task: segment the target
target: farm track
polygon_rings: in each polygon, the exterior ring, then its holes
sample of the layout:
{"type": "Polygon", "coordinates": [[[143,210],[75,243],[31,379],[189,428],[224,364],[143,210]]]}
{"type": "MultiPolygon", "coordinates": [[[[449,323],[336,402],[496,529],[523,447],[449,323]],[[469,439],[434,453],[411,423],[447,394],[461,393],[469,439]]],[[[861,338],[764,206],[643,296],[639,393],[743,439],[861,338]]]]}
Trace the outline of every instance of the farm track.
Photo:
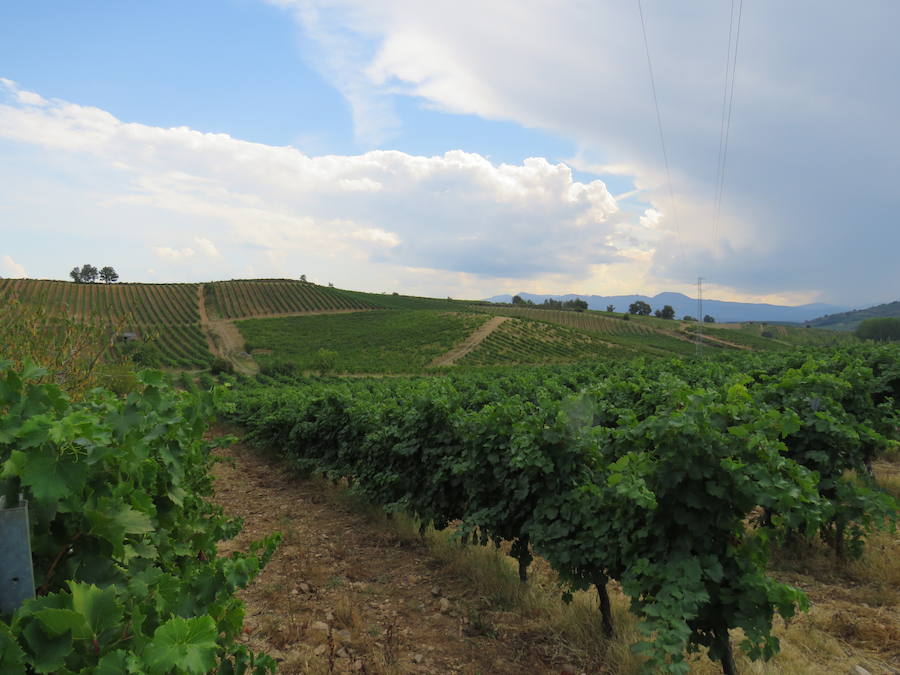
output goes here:
{"type": "Polygon", "coordinates": [[[452,365],[458,360],[473,350],[480,344],[495,330],[510,318],[503,316],[495,316],[490,319],[472,333],[460,344],[456,346],[449,351],[433,360],[428,367],[443,367],[452,365]]]}
{"type": "Polygon", "coordinates": [[[205,295],[202,286],[198,286],[197,301],[201,329],[205,336],[209,350],[213,355],[231,362],[237,371],[245,375],[256,375],[260,368],[251,355],[246,353],[244,349],[245,340],[234,322],[250,319],[262,319],[349,313],[373,310],[357,309],[335,309],[303,311],[299,312],[259,313],[235,319],[210,319],[206,307],[205,295]]]}
{"type": "MultiPolygon", "coordinates": [[[[715,343],[731,348],[748,351],[754,351],[750,346],[724,340],[720,338],[714,337],[704,333],[701,336],[703,341],[715,343]]],[[[686,340],[693,343],[695,341],[690,338],[696,334],[686,330],[686,328],[682,328],[681,330],[676,332],[668,331],[658,331],[660,332],[682,340],[686,340]]]]}
{"type": "MultiPolygon", "coordinates": [[[[249,648],[265,651],[279,660],[279,673],[351,672],[445,674],[455,673],[536,674],[561,672],[552,662],[559,647],[552,635],[535,635],[527,622],[502,612],[490,614],[495,629],[490,635],[478,634],[467,625],[472,610],[484,603],[470,582],[444,567],[415,535],[404,537],[376,517],[351,506],[340,490],[322,481],[300,479],[278,461],[240,443],[217,454],[233,458],[214,465],[216,500],[229,516],[243,517],[245,527],[237,539],[220,544],[220,555],[247,548],[248,543],[279,530],[285,538],[258,580],[239,594],[246,604],[244,639],[249,648]],[[334,641],[334,670],[329,670],[329,628],[334,641]]],[[[217,429],[218,436],[231,430],[217,429]]]]}

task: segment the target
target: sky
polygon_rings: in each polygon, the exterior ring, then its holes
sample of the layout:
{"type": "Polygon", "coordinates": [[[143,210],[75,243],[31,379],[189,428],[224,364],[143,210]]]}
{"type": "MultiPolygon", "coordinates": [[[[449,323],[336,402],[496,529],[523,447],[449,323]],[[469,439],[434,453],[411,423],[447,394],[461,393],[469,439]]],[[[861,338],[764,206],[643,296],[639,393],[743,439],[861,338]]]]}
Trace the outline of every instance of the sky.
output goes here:
{"type": "Polygon", "coordinates": [[[114,266],[122,281],[175,282],[238,278],[300,278],[358,290],[470,298],[517,292],[609,295],[679,291],[693,296],[699,276],[710,299],[794,304],[818,301],[857,307],[900,299],[900,87],[896,86],[900,5],[892,0],[843,3],[719,0],[618,2],[345,0],[157,0],[153,2],[6,0],[0,4],[0,276],[65,279],[76,265],[114,266]],[[724,169],[720,171],[724,118],[729,121],[724,169]]]}

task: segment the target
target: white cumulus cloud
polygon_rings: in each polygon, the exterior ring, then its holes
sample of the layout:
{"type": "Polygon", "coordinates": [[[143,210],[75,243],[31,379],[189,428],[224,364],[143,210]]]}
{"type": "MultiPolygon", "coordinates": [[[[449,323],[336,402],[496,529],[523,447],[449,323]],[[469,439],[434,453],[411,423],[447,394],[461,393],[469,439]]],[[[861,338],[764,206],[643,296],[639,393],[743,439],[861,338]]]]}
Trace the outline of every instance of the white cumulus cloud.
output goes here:
{"type": "Polygon", "coordinates": [[[167,129],[121,121],[104,110],[55,100],[40,105],[0,104],[0,137],[58,152],[92,157],[129,177],[129,190],[107,195],[103,204],[167,212],[196,224],[192,245],[150,245],[157,256],[171,261],[200,256],[220,259],[218,243],[307,256],[314,252],[406,268],[435,269],[498,278],[527,278],[549,273],[582,278],[593,265],[618,261],[618,252],[609,239],[624,216],[602,181],[579,182],[567,165],[535,157],[518,164],[498,164],[477,153],[452,150],[430,158],[381,149],[351,156],[309,156],[292,147],[275,147],[181,127],[167,129]]]}
{"type": "Polygon", "coordinates": [[[17,262],[9,255],[3,255],[0,259],[0,276],[11,278],[24,278],[27,276],[25,267],[17,262]]]}
{"type": "Polygon", "coordinates": [[[269,0],[292,11],[316,50],[312,61],[329,79],[338,72],[337,85],[360,119],[387,119],[397,94],[412,97],[418,105],[546,130],[575,143],[577,155],[569,164],[579,170],[633,177],[637,189],[619,196],[624,200],[635,198],[662,214],[667,231],[654,246],[652,273],[659,279],[687,279],[699,273],[751,293],[823,291],[835,301],[893,300],[900,276],[895,257],[900,245],[900,229],[893,224],[900,205],[896,188],[900,137],[895,130],[900,88],[885,85],[895,81],[900,45],[891,27],[900,23],[900,4],[892,0],[872,0],[849,11],[840,3],[819,3],[812,15],[806,3],[744,3],[720,223],[715,224],[716,172],[722,115],[723,80],[732,5],[714,0],[696,0],[686,12],[681,3],[644,0],[643,10],[670,170],[664,166],[637,5],[630,2],[516,2],[512,0],[269,0]],[[833,260],[841,260],[841,274],[834,274],[833,260]],[[671,172],[673,200],[666,183],[671,172]]]}

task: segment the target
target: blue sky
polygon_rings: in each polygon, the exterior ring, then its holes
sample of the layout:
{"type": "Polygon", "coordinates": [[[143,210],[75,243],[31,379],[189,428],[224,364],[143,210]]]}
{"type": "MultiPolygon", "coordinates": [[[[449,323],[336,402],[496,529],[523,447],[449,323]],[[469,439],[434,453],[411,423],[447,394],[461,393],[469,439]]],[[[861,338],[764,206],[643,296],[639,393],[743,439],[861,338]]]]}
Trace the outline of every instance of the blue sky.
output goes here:
{"type": "Polygon", "coordinates": [[[893,126],[899,106],[891,72],[900,52],[889,32],[900,14],[891,2],[872,2],[852,14],[816,3],[749,2],[744,8],[725,195],[719,229],[713,226],[715,170],[730,3],[706,0],[687,13],[661,0],[644,2],[675,200],[669,197],[636,9],[612,2],[575,5],[459,2],[251,0],[134,3],[9,0],[0,11],[0,275],[62,279],[76,263],[114,264],[124,281],[179,281],[256,276],[308,277],[350,288],[473,297],[516,291],[607,294],[690,290],[698,274],[708,279],[711,295],[726,299],[797,303],[820,300],[853,306],[894,299],[900,285],[896,185],[900,144],[893,126]]]}

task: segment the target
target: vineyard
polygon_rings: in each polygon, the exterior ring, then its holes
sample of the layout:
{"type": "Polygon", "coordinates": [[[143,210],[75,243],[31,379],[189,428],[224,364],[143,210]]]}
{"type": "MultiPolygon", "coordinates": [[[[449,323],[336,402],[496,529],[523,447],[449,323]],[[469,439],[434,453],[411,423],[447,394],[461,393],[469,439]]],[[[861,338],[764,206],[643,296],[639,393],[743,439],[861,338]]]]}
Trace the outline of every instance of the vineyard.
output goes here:
{"type": "Polygon", "coordinates": [[[701,331],[707,335],[715,335],[719,340],[710,340],[698,334],[696,324],[646,317],[629,316],[627,321],[620,315],[590,311],[584,312],[515,307],[478,306],[472,308],[496,315],[516,317],[568,327],[602,336],[604,341],[629,349],[636,349],[650,355],[670,356],[674,354],[688,354],[696,352],[696,342],[701,341],[704,347],[713,349],[746,347],[761,350],[782,350],[787,346],[779,341],[742,333],[734,336],[735,331],[709,330],[705,327],[701,331]]]}
{"type": "Polygon", "coordinates": [[[115,326],[120,333],[134,332],[144,341],[155,345],[161,353],[162,364],[182,368],[206,368],[213,357],[208,350],[206,339],[199,325],[198,294],[199,284],[76,284],[71,282],[0,279],[0,302],[15,298],[24,303],[43,305],[49,312],[63,314],[80,321],[115,326]]]}
{"type": "Polygon", "coordinates": [[[361,303],[367,303],[371,306],[388,309],[415,310],[441,310],[457,312],[467,311],[472,303],[465,301],[382,293],[381,294],[347,290],[339,290],[335,292],[353,301],[361,303]]]}
{"type": "Polygon", "coordinates": [[[511,319],[502,324],[484,339],[482,343],[457,363],[462,366],[491,366],[506,365],[568,363],[606,358],[629,358],[637,355],[637,351],[605,342],[594,335],[553,324],[527,320],[511,319]]]}
{"type": "Polygon", "coordinates": [[[21,302],[39,303],[54,311],[63,312],[82,320],[110,322],[124,320],[131,325],[172,325],[195,324],[199,322],[197,302],[197,284],[80,284],[61,281],[0,279],[0,300],[10,297],[17,297],[21,302]]]}
{"type": "Polygon", "coordinates": [[[235,319],[261,315],[328,311],[373,309],[385,305],[358,298],[355,294],[313,284],[289,280],[242,280],[217,282],[203,284],[207,310],[211,318],[235,319]]]}
{"type": "Polygon", "coordinates": [[[742,336],[752,338],[757,337],[763,340],[756,344],[767,344],[775,341],[783,344],[796,345],[825,346],[839,346],[851,344],[857,342],[856,338],[850,333],[796,326],[755,322],[748,322],[740,324],[724,324],[720,327],[710,327],[704,326],[704,330],[712,328],[712,333],[718,335],[717,331],[726,330],[722,335],[725,340],[734,337],[736,342],[742,336]]]}
{"type": "Polygon", "coordinates": [[[388,509],[404,510],[440,530],[453,522],[461,541],[507,541],[524,581],[534,554],[548,560],[571,591],[594,587],[606,633],[615,633],[606,585],[613,579],[630,598],[645,637],[637,647],[649,670],[687,673],[686,654],[701,648],[728,673],[736,672],[730,637],[737,635],[744,658],[768,659],[780,650],[772,631],[776,613],[787,619],[808,606],[803,592],[768,575],[767,562],[773,546],[796,537],[822,538],[840,558],[861,555],[870,532],[896,520],[898,502],[872,479],[868,468],[881,453],[897,452],[900,418],[895,402],[900,395],[900,354],[896,347],[860,347],[849,351],[776,354],[729,353],[708,361],[636,361],[554,369],[534,368],[503,374],[469,371],[427,380],[312,381],[286,378],[283,386],[241,385],[225,408],[257,441],[281,450],[297,467],[346,479],[358,493],[388,509]]]}
{"type": "Polygon", "coordinates": [[[582,312],[493,305],[468,301],[351,291],[286,279],[237,280],[196,284],[79,284],[60,281],[0,279],[0,301],[13,297],[87,323],[115,325],[120,333],[132,332],[159,352],[144,363],[191,370],[209,368],[215,354],[255,372],[257,364],[243,353],[232,321],[320,314],[353,314],[353,318],[241,325],[260,365],[295,364],[286,368],[311,369],[317,350],[337,351],[337,368],[344,372],[419,372],[430,360],[465,340],[464,325],[476,329],[487,315],[513,317],[455,365],[466,367],[573,362],[594,359],[619,359],[641,354],[652,357],[686,356],[697,353],[699,340],[708,352],[736,349],[782,351],[796,344],[828,344],[837,339],[852,343],[853,338],[798,327],[745,325],[725,328],[704,326],[702,336],[698,336],[699,326],[682,322],[588,311],[582,312]],[[369,320],[355,316],[364,310],[383,310],[369,320]],[[388,320],[385,311],[398,313],[388,320]],[[450,315],[458,317],[447,324],[450,315]]]}
{"type": "Polygon", "coordinates": [[[625,321],[620,318],[597,312],[579,312],[568,310],[555,310],[531,308],[492,306],[476,306],[472,308],[493,314],[541,321],[606,335],[646,335],[655,332],[647,319],[637,319],[631,316],[631,320],[625,321]]]}
{"type": "MultiPolygon", "coordinates": [[[[697,651],[736,673],[736,665],[777,655],[782,627],[810,604],[793,579],[773,574],[772,559],[814,543],[843,565],[867,555],[874,542],[890,560],[898,544],[880,533],[897,521],[896,461],[900,450],[900,347],[858,343],[836,348],[786,346],[788,340],[817,339],[809,329],[770,327],[704,327],[703,360],[690,324],[583,312],[488,307],[454,301],[355,293],[284,280],[160,285],[101,285],[0,280],[0,300],[40,305],[83,323],[119,322],[160,347],[168,363],[184,367],[208,363],[205,328],[226,323],[263,368],[259,376],[221,376],[229,388],[217,387],[213,373],[180,373],[181,394],[170,389],[163,374],[150,372],[118,379],[119,395],[89,387],[72,403],[42,370],[20,361],[16,373],[0,358],[0,487],[8,502],[23,492],[35,511],[34,559],[40,594],[0,629],[0,669],[27,665],[36,672],[115,671],[133,663],[160,674],[189,661],[191,672],[270,672],[276,663],[237,644],[243,618],[234,591],[250,582],[275,549],[271,538],[236,556],[216,556],[216,543],[237,531],[205,499],[210,493],[208,449],[201,440],[212,399],[220,415],[241,426],[255,443],[276,449],[300,473],[324,474],[388,513],[405,512],[421,531],[446,530],[453,544],[494,544],[510,556],[523,589],[546,568],[562,595],[592,593],[597,634],[619,635],[626,596],[640,631],[635,649],[647,672],[685,673],[697,663],[697,651]],[[456,366],[435,368],[434,363],[455,350],[456,366]],[[425,377],[337,377],[347,374],[430,375],[425,377]],[[106,608],[107,620],[91,610],[92,603],[106,608]]],[[[886,572],[877,602],[890,605],[898,574],[886,572]]],[[[884,635],[897,634],[896,612],[884,608],[884,635]]],[[[890,661],[891,647],[867,647],[890,661]]]]}
{"type": "Polygon", "coordinates": [[[264,319],[252,319],[236,322],[246,341],[246,348],[253,353],[265,373],[270,371],[321,370],[320,355],[321,350],[333,353],[333,361],[327,369],[337,372],[376,373],[410,373],[420,371],[436,357],[444,353],[487,320],[484,314],[442,312],[431,310],[381,310],[373,311],[264,319]]]}

